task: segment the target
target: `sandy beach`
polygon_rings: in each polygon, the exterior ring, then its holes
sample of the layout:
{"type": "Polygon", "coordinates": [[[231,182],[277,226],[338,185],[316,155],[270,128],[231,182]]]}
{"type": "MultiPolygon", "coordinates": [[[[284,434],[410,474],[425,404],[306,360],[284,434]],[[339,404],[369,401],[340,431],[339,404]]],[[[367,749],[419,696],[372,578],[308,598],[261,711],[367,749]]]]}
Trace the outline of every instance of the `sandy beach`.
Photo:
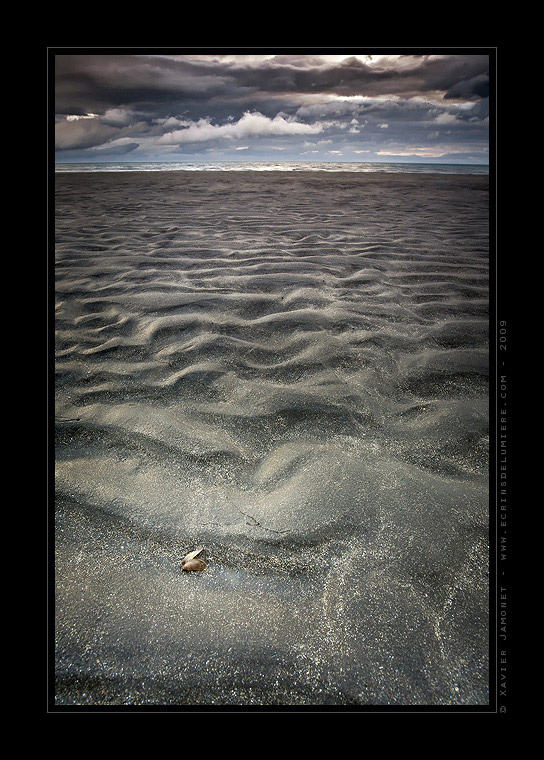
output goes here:
{"type": "Polygon", "coordinates": [[[55,689],[57,705],[277,706],[480,705],[488,704],[489,402],[488,179],[487,175],[178,171],[56,174],[55,179],[55,689]],[[197,546],[206,548],[208,566],[204,572],[183,573],[180,560],[197,546]]]}

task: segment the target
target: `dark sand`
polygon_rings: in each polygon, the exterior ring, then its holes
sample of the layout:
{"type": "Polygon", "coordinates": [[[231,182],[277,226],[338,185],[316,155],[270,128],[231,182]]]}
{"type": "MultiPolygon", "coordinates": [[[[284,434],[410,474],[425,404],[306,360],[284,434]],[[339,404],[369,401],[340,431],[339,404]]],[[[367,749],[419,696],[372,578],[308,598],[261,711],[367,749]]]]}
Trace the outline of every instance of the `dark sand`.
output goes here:
{"type": "Polygon", "coordinates": [[[56,474],[55,478],[56,702],[60,705],[485,705],[488,696],[488,176],[461,175],[243,172],[56,174],[56,474]],[[181,573],[181,557],[199,545],[208,549],[208,569],[202,573],[181,573]]]}

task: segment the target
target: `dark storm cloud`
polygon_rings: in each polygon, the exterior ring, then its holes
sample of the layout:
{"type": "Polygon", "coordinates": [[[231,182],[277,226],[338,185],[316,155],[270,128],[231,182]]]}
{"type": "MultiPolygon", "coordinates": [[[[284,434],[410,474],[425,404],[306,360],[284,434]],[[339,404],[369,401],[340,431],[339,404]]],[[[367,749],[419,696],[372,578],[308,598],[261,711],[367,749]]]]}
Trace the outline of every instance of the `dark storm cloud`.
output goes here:
{"type": "Polygon", "coordinates": [[[199,101],[219,95],[236,93],[237,88],[233,78],[229,76],[225,66],[215,67],[198,65],[188,60],[173,60],[159,57],[105,54],[101,55],[83,55],[57,56],[55,74],[56,107],[57,113],[71,114],[105,110],[121,106],[130,106],[147,112],[162,104],[182,104],[187,100],[199,101]]]}
{"type": "Polygon", "coordinates": [[[102,144],[116,137],[118,133],[116,129],[101,123],[97,118],[85,119],[82,118],[74,121],[65,121],[57,123],[55,135],[57,149],[86,148],[102,144]]]}
{"type": "Polygon", "coordinates": [[[73,55],[56,57],[56,96],[58,113],[82,113],[129,105],[145,111],[153,104],[182,104],[187,100],[196,102],[213,98],[246,100],[259,93],[288,95],[298,94],[375,95],[443,91],[446,97],[486,97],[488,83],[488,56],[472,55],[439,58],[424,56],[411,56],[403,67],[376,67],[354,57],[328,64],[317,57],[281,56],[264,60],[258,65],[212,57],[208,60],[128,55],[73,55]]]}
{"type": "Polygon", "coordinates": [[[484,74],[480,74],[468,79],[459,81],[449,88],[445,94],[445,98],[450,99],[454,98],[459,99],[472,99],[474,96],[482,98],[487,98],[489,94],[489,76],[484,74]]]}
{"type": "Polygon", "coordinates": [[[485,83],[488,79],[488,56],[469,56],[442,59],[426,56],[408,58],[409,64],[401,68],[378,68],[355,57],[351,57],[334,64],[318,64],[314,61],[303,67],[289,59],[280,58],[265,62],[258,70],[242,66],[231,72],[235,76],[239,76],[250,86],[262,91],[273,92],[327,93],[347,96],[360,95],[407,94],[434,90],[443,91],[447,96],[451,89],[459,86],[460,81],[466,83],[462,97],[474,95],[483,96],[485,83]],[[477,79],[474,91],[469,84],[477,79]]]}

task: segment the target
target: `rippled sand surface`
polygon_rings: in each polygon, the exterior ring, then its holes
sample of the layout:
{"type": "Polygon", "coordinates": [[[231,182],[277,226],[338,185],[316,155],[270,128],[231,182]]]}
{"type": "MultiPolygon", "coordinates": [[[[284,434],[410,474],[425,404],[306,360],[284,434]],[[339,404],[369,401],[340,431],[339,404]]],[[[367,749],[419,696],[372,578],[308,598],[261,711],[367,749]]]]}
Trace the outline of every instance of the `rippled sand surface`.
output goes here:
{"type": "Polygon", "coordinates": [[[55,458],[56,700],[58,704],[239,705],[483,705],[488,700],[488,177],[463,175],[200,172],[57,174],[56,178],[55,327],[55,458]],[[208,569],[201,573],[182,573],[179,562],[186,553],[202,545],[208,552],[208,569]]]}

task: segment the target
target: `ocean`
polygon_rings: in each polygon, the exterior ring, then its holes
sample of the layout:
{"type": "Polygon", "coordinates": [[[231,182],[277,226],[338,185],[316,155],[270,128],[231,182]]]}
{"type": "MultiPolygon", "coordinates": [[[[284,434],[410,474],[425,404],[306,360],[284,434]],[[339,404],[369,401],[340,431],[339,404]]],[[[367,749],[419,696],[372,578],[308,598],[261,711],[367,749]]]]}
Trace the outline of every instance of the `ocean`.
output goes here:
{"type": "Polygon", "coordinates": [[[419,173],[461,174],[488,174],[490,168],[486,165],[476,164],[405,163],[351,162],[313,162],[309,161],[287,162],[254,162],[202,161],[192,162],[106,162],[84,163],[56,163],[55,172],[112,172],[135,171],[270,171],[353,172],[419,173]]]}

